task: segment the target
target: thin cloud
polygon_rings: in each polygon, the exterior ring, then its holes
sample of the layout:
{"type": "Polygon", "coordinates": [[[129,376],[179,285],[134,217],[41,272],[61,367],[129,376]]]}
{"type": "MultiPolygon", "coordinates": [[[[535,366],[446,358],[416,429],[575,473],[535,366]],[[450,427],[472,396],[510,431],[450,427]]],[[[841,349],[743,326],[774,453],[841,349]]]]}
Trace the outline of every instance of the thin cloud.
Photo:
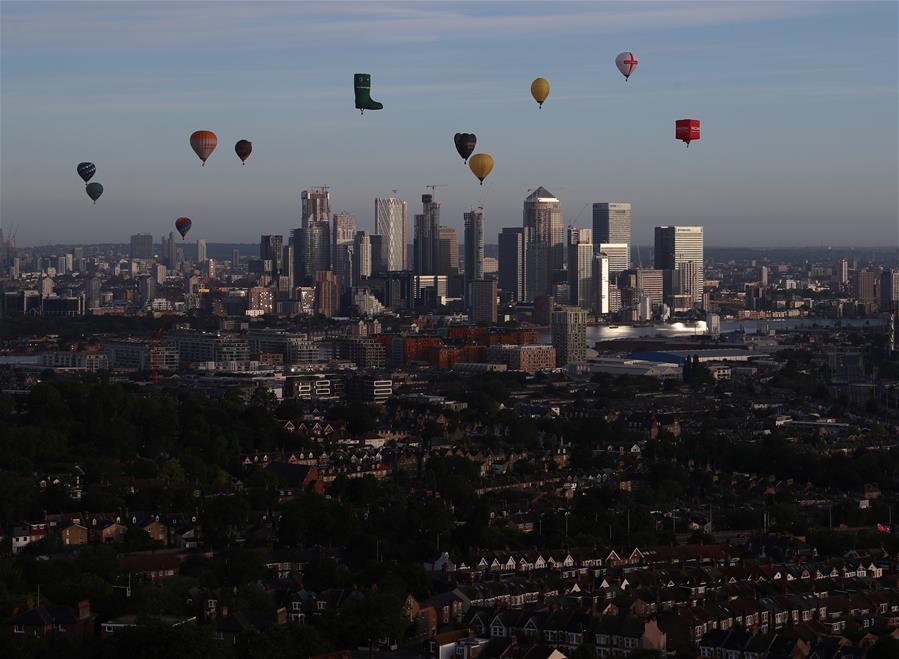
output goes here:
{"type": "Polygon", "coordinates": [[[806,3],[752,3],[748,2],[627,5],[580,4],[458,3],[446,6],[422,7],[408,4],[251,2],[206,4],[190,3],[3,3],[3,49],[75,44],[87,50],[96,45],[106,48],[111,42],[183,50],[206,48],[212,43],[233,44],[236,49],[279,47],[289,43],[400,43],[483,38],[486,34],[499,39],[543,35],[725,25],[795,18],[822,11],[822,5],[806,3]]]}

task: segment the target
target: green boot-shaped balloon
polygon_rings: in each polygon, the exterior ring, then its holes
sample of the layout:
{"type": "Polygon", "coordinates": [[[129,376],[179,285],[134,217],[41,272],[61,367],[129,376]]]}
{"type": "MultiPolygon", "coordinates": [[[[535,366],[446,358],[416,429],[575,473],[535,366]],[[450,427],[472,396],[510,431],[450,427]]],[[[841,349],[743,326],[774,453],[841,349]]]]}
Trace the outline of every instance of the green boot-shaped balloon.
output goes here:
{"type": "Polygon", "coordinates": [[[379,110],[383,108],[383,104],[379,102],[372,100],[370,95],[371,83],[371,74],[357,73],[354,77],[355,107],[360,110],[363,115],[366,109],[371,110],[379,110]]]}

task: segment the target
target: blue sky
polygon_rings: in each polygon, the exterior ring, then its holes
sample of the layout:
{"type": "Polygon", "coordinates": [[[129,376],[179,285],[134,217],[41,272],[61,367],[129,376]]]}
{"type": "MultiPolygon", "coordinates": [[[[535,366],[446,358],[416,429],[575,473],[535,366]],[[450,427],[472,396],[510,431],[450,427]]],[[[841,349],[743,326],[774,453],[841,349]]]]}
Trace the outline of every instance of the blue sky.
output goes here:
{"type": "Polygon", "coordinates": [[[704,224],[708,245],[897,245],[897,4],[893,2],[416,3],[186,2],[2,2],[2,6],[2,84],[0,88],[0,209],[4,226],[17,224],[19,243],[122,241],[137,230],[163,235],[182,214],[195,220],[191,237],[217,241],[256,241],[260,232],[286,233],[297,224],[299,190],[312,185],[331,185],[333,210],[355,212],[360,228],[373,229],[374,198],[397,188],[416,213],[426,185],[437,184],[445,225],[461,228],[463,210],[484,202],[490,243],[502,226],[521,226],[521,202],[529,189],[543,184],[562,199],[565,223],[590,226],[590,201],[631,201],[635,241],[647,245],[657,224],[704,224]],[[482,189],[455,153],[451,137],[461,131],[478,134],[478,151],[491,152],[497,165],[482,189]],[[352,73],[371,72],[372,94],[386,109],[361,116],[353,107],[352,73]],[[216,131],[220,145],[203,169],[188,145],[188,135],[199,128],[216,131]],[[74,168],[82,160],[93,161],[106,193],[93,207],[74,168]],[[700,118],[703,138],[688,149],[673,139],[675,118],[700,118]],[[641,64],[627,84],[613,65],[621,50],[634,50],[641,64]],[[537,75],[549,79],[552,93],[542,110],[530,99],[529,84],[537,75]],[[232,147],[241,138],[252,140],[255,153],[241,168],[232,147]]]}

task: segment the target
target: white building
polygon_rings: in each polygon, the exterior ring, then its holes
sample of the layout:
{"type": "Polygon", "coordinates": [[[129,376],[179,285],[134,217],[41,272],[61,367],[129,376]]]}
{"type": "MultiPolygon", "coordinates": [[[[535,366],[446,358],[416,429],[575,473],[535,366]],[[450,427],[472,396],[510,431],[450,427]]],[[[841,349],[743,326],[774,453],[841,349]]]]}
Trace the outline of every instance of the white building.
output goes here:
{"type": "Polygon", "coordinates": [[[375,199],[375,232],[382,237],[381,254],[381,261],[383,268],[387,271],[399,271],[408,270],[408,257],[407,253],[408,233],[408,219],[407,202],[395,197],[375,199]]]}

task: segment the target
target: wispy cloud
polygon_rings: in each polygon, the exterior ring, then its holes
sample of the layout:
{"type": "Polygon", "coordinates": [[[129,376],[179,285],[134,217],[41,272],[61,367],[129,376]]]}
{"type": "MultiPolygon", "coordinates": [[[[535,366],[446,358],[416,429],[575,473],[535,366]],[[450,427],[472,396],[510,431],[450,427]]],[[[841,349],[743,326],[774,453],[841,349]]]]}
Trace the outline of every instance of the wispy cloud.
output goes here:
{"type": "Polygon", "coordinates": [[[236,48],[281,46],[287,43],[397,43],[476,39],[486,36],[518,39],[535,35],[594,32],[599,33],[684,27],[696,27],[787,19],[806,16],[826,10],[820,3],[731,2],[645,3],[515,3],[511,2],[432,4],[356,2],[244,2],[173,3],[169,2],[3,2],[3,48],[76,45],[87,50],[100,43],[107,48],[111,43],[187,50],[231,43],[236,48]]]}

